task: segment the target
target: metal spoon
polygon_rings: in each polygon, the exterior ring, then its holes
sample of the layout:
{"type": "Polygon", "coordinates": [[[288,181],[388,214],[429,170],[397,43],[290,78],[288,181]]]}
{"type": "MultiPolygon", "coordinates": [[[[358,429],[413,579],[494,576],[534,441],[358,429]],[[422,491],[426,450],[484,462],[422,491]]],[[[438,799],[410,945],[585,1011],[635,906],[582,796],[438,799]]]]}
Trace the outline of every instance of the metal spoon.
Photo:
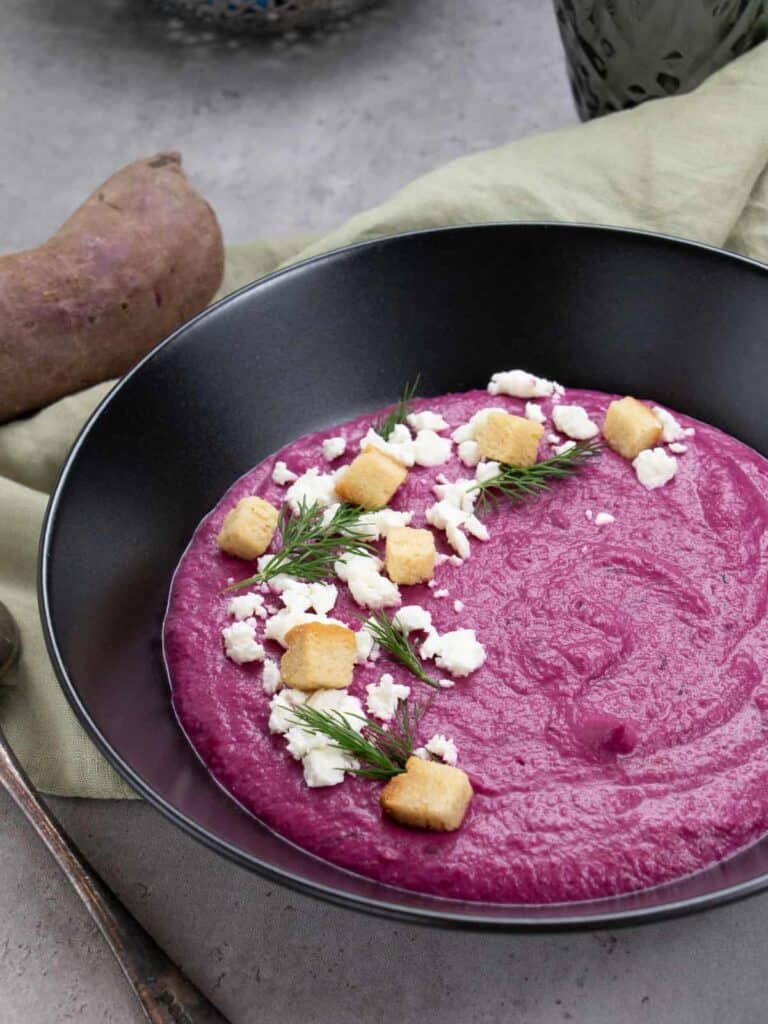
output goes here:
{"type": "MultiPolygon", "coordinates": [[[[152,1024],[229,1024],[226,1020],[171,961],[88,864],[40,798],[18,762],[0,730],[0,781],[33,826],[83,901],[105,938],[152,1024]]],[[[7,607],[0,601],[0,679],[7,673],[19,655],[21,644],[18,626],[7,607]]]]}

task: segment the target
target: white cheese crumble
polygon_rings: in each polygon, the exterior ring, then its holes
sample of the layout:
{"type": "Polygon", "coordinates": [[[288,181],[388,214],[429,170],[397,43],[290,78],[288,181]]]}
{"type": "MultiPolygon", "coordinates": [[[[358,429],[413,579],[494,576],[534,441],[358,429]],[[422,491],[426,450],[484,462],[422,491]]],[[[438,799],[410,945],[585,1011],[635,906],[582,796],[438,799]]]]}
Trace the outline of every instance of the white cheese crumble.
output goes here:
{"type": "Polygon", "coordinates": [[[595,516],[594,523],[598,526],[608,525],[615,522],[615,518],[612,514],[605,512],[600,512],[595,516]]]}
{"type": "Polygon", "coordinates": [[[543,425],[546,421],[546,417],[540,405],[534,402],[528,401],[525,405],[525,409],[524,413],[525,417],[533,422],[543,425]]]}
{"type": "Polygon", "coordinates": [[[256,639],[256,619],[248,618],[241,621],[237,621],[222,630],[226,655],[233,661],[240,664],[264,660],[264,648],[256,639]]]}
{"type": "Polygon", "coordinates": [[[459,613],[463,611],[465,606],[464,607],[464,602],[459,599],[455,599],[453,603],[453,607],[455,612],[459,613]]]}
{"type": "Polygon", "coordinates": [[[449,689],[455,686],[455,680],[446,678],[438,680],[438,686],[443,689],[449,689]]]}
{"type": "Polygon", "coordinates": [[[684,435],[684,431],[681,425],[673,415],[668,411],[658,406],[654,406],[651,410],[662,427],[662,431],[661,440],[665,443],[675,442],[681,439],[684,435]]]}
{"type": "Polygon", "coordinates": [[[430,633],[420,650],[422,657],[435,659],[436,665],[455,676],[464,677],[475,671],[485,662],[486,654],[484,647],[477,641],[475,631],[471,629],[458,629],[441,635],[435,631],[430,633]]]}
{"type": "Polygon", "coordinates": [[[270,732],[280,734],[286,733],[295,724],[289,719],[294,708],[303,704],[307,701],[307,693],[294,689],[286,688],[279,691],[270,702],[270,714],[268,725],[270,732]]]}
{"type": "Polygon", "coordinates": [[[394,626],[406,635],[414,631],[422,631],[429,632],[432,627],[432,616],[428,610],[418,605],[407,605],[400,608],[393,617],[392,621],[394,626]]]}
{"type": "Polygon", "coordinates": [[[460,461],[466,466],[470,468],[477,465],[481,458],[479,446],[475,440],[467,440],[458,444],[457,450],[460,461]]]}
{"type": "Polygon", "coordinates": [[[400,604],[401,599],[399,589],[396,584],[380,573],[384,563],[378,557],[345,554],[334,565],[334,571],[347,584],[353,598],[359,605],[373,609],[379,609],[400,604]]]}
{"type": "Polygon", "coordinates": [[[639,453],[632,464],[635,469],[637,477],[641,484],[649,490],[663,486],[675,476],[678,464],[676,458],[667,454],[663,448],[658,447],[653,449],[647,449],[639,453]]]}
{"type": "Polygon", "coordinates": [[[569,440],[558,446],[554,447],[553,451],[555,455],[560,455],[564,454],[572,449],[576,446],[576,442],[572,440],[569,440]]]}
{"type": "Polygon", "coordinates": [[[430,754],[441,759],[445,763],[451,765],[456,765],[458,758],[458,754],[456,746],[452,738],[448,738],[443,734],[438,733],[431,737],[425,747],[426,751],[430,754]]]}
{"type": "Polygon", "coordinates": [[[360,629],[355,633],[356,653],[355,661],[359,664],[365,663],[367,660],[373,661],[377,660],[379,653],[379,646],[375,641],[373,636],[366,627],[367,623],[363,623],[360,629]]]}
{"type": "Polygon", "coordinates": [[[346,450],[346,441],[344,437],[340,436],[325,439],[322,443],[322,449],[323,455],[327,462],[331,462],[343,455],[346,450]]]}
{"type": "Polygon", "coordinates": [[[412,434],[405,424],[397,424],[393,429],[387,441],[371,427],[360,441],[361,451],[369,447],[374,447],[397,460],[407,467],[414,466],[415,457],[412,434]]]}
{"type": "Polygon", "coordinates": [[[490,460],[481,462],[477,467],[475,474],[476,481],[480,483],[484,483],[500,474],[501,464],[496,461],[490,460]]]}
{"type": "Polygon", "coordinates": [[[414,513],[412,511],[404,512],[385,508],[378,511],[367,513],[360,517],[354,531],[367,539],[376,540],[387,537],[392,528],[407,526],[411,523],[414,513]]]}
{"type": "Polygon", "coordinates": [[[329,745],[310,750],[302,760],[304,780],[308,787],[314,788],[338,785],[343,782],[345,771],[357,768],[357,762],[337,747],[329,745]]]}
{"type": "Polygon", "coordinates": [[[272,473],[272,481],[278,485],[284,486],[297,480],[297,474],[288,469],[287,464],[283,461],[277,461],[274,466],[272,473]]]}
{"type": "Polygon", "coordinates": [[[332,610],[335,605],[338,594],[337,588],[334,584],[314,583],[308,583],[298,580],[293,577],[281,574],[270,581],[270,585],[277,591],[281,592],[281,600],[285,607],[297,612],[303,612],[312,608],[320,615],[325,615],[332,610]]]}
{"type": "Polygon", "coordinates": [[[556,445],[561,442],[561,438],[557,435],[553,433],[547,434],[545,439],[548,443],[552,445],[556,445]]]}
{"type": "Polygon", "coordinates": [[[522,370],[511,370],[494,373],[487,387],[489,393],[495,395],[503,394],[518,398],[526,398],[549,397],[556,393],[562,394],[563,390],[561,386],[555,382],[541,378],[522,370]]]}
{"type": "Polygon", "coordinates": [[[335,489],[335,474],[322,474],[318,468],[312,467],[303,474],[291,485],[286,493],[286,499],[294,514],[298,514],[300,505],[303,501],[307,506],[316,503],[322,506],[329,506],[338,501],[335,489]]]}
{"type": "Polygon", "coordinates": [[[239,621],[255,616],[261,618],[265,618],[267,614],[264,604],[264,597],[260,594],[249,592],[244,594],[235,596],[230,599],[227,607],[229,614],[239,621]]]}
{"type": "Polygon", "coordinates": [[[433,596],[437,599],[443,599],[448,597],[449,593],[448,589],[442,589],[434,590],[433,596]]]}
{"type": "Polygon", "coordinates": [[[384,721],[390,721],[395,715],[399,701],[407,699],[410,694],[410,689],[407,685],[396,684],[391,674],[386,673],[382,675],[379,683],[371,683],[366,686],[367,697],[366,704],[366,710],[372,715],[384,721]]]}
{"type": "Polygon", "coordinates": [[[407,422],[414,431],[430,430],[438,432],[448,429],[449,425],[442,415],[433,411],[427,410],[416,413],[412,413],[407,416],[407,422]]]}
{"type": "Polygon", "coordinates": [[[280,687],[281,683],[281,676],[278,663],[272,659],[266,658],[263,665],[262,682],[262,686],[265,693],[270,696],[275,694],[280,687]]]}
{"type": "Polygon", "coordinates": [[[669,443],[669,450],[676,454],[685,454],[688,450],[688,445],[681,443],[677,442],[669,443]]]}
{"type": "Polygon", "coordinates": [[[425,467],[433,467],[450,461],[452,445],[450,438],[442,437],[432,429],[423,429],[418,432],[413,443],[414,460],[415,464],[425,467]]]}
{"type": "Polygon", "coordinates": [[[599,431],[598,425],[589,419],[588,413],[583,407],[575,405],[559,405],[552,411],[552,417],[556,428],[570,438],[577,440],[587,440],[596,436],[599,431]]]}

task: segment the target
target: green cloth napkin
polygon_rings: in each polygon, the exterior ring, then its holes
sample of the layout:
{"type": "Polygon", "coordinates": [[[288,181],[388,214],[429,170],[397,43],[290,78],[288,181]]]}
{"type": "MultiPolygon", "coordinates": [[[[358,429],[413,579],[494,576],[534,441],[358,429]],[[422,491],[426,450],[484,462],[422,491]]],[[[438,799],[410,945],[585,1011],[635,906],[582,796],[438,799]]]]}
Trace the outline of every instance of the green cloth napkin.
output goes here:
{"type": "MultiPolygon", "coordinates": [[[[353,218],[336,231],[321,238],[256,243],[229,249],[222,295],[291,261],[357,241],[404,230],[454,224],[518,220],[549,220],[594,223],[650,229],[718,245],[768,262],[768,43],[718,72],[691,95],[660,100],[589,123],[459,159],[418,179],[382,205],[353,218]]],[[[24,655],[0,691],[0,722],[36,786],[49,793],[94,797],[127,797],[133,794],[98,754],[76,722],[56,682],[44,648],[35,595],[35,571],[40,523],[58,468],[82,424],[111,386],[108,382],[58,402],[33,417],[0,428],[0,597],[20,621],[24,655]]]]}

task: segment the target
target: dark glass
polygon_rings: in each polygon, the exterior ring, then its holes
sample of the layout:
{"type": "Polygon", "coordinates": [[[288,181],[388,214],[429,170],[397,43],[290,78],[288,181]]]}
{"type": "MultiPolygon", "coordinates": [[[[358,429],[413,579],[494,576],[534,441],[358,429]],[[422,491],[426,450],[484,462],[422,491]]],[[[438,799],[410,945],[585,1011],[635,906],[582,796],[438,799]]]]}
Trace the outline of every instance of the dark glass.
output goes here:
{"type": "Polygon", "coordinates": [[[579,115],[584,120],[637,105],[647,100],[691,91],[709,75],[765,38],[768,20],[767,0],[555,0],[555,11],[565,51],[569,78],[579,115]]]}

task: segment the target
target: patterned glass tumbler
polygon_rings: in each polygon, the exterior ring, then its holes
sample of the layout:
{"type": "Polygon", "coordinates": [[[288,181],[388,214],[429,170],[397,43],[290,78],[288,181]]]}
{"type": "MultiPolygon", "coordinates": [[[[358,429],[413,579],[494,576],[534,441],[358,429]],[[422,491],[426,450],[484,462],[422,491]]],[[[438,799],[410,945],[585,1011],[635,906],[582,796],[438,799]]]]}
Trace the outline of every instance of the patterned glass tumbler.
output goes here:
{"type": "Polygon", "coordinates": [[[582,120],[634,106],[649,99],[672,95],[693,89],[710,74],[764,39],[768,33],[768,0],[554,0],[558,23],[565,51],[569,77],[577,109],[582,120]]]}

